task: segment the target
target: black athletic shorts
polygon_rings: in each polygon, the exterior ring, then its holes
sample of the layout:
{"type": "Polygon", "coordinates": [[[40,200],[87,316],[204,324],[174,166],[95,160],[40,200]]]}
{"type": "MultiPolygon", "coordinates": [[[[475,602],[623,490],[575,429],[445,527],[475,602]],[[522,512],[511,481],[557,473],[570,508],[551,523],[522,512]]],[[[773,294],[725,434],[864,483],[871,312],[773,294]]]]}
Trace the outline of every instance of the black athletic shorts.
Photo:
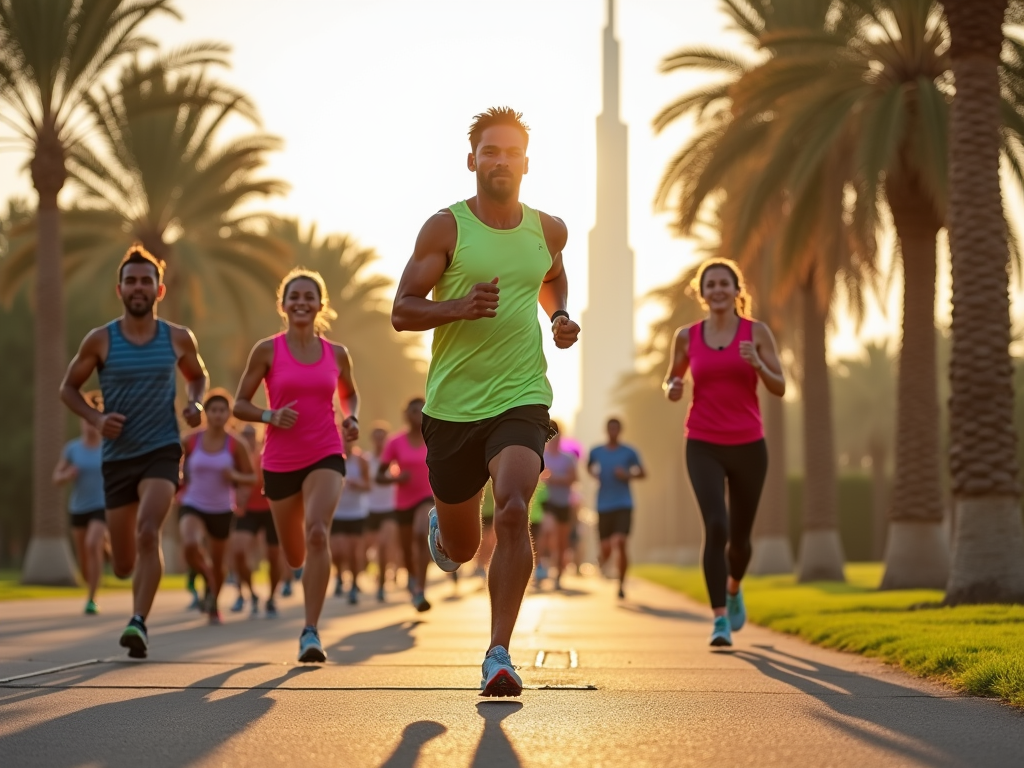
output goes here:
{"type": "Polygon", "coordinates": [[[163,479],[173,482],[176,491],[180,482],[180,467],[182,452],[180,444],[174,443],[132,458],[102,462],[106,509],[115,509],[139,501],[138,484],[145,479],[163,479]]]}
{"type": "Polygon", "coordinates": [[[70,523],[73,528],[87,528],[93,520],[106,524],[105,509],[98,509],[85,512],[77,513],[69,513],[70,523]]]}
{"type": "Polygon", "coordinates": [[[434,505],[434,497],[427,497],[418,502],[411,507],[403,509],[395,510],[394,517],[399,526],[413,526],[415,515],[416,510],[426,504],[434,505]]]}
{"type": "Polygon", "coordinates": [[[378,532],[384,522],[395,520],[395,511],[379,512],[370,511],[366,520],[365,530],[368,532],[378,532]]]}
{"type": "Polygon", "coordinates": [[[570,507],[566,506],[553,504],[549,502],[544,502],[543,508],[546,513],[550,514],[556,519],[558,523],[567,524],[570,522],[570,507]]]}
{"type": "Polygon", "coordinates": [[[541,405],[527,405],[512,408],[491,418],[470,422],[451,422],[423,415],[422,431],[427,447],[427,462],[431,487],[438,499],[446,503],[458,504],[474,496],[483,488],[489,477],[488,463],[505,448],[513,445],[526,447],[537,453],[541,460],[542,471],[544,447],[550,436],[551,425],[548,407],[541,405]]]}
{"type": "Polygon", "coordinates": [[[247,510],[244,515],[235,521],[235,530],[251,533],[256,536],[260,530],[264,531],[267,546],[279,546],[279,540],[271,512],[266,510],[247,510]]]}
{"type": "Polygon", "coordinates": [[[332,519],[330,535],[348,535],[357,536],[363,533],[365,523],[365,519],[332,519]]]}
{"type": "Polygon", "coordinates": [[[286,472],[276,472],[264,469],[264,495],[273,502],[288,498],[301,492],[303,482],[312,471],[319,469],[330,469],[338,472],[344,477],[346,473],[345,458],[340,454],[332,454],[310,465],[297,470],[286,472]]]}
{"type": "Polygon", "coordinates": [[[599,512],[598,516],[599,538],[602,540],[609,538],[614,534],[621,534],[625,536],[630,535],[632,515],[633,510],[630,508],[621,508],[604,512],[599,512]]]}
{"type": "Polygon", "coordinates": [[[202,521],[210,538],[223,541],[229,538],[232,524],[232,520],[235,516],[231,511],[212,513],[202,511],[187,505],[182,505],[179,510],[179,520],[189,515],[194,515],[202,521]]]}

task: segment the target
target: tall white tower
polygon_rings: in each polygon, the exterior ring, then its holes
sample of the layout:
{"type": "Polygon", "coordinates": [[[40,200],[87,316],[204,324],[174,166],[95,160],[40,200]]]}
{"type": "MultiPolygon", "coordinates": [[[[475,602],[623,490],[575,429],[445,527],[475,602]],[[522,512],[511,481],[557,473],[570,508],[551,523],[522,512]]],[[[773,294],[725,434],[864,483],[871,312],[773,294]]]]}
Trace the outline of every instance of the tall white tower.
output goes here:
{"type": "Polygon", "coordinates": [[[634,257],[628,241],[628,220],[627,127],[620,119],[620,69],[619,46],[614,33],[614,0],[607,0],[607,23],[603,35],[603,110],[596,120],[597,152],[597,192],[595,225],[589,236],[588,305],[581,318],[582,336],[581,408],[576,420],[576,432],[587,448],[603,439],[605,421],[617,408],[615,389],[623,375],[635,371],[634,329],[634,257]]]}

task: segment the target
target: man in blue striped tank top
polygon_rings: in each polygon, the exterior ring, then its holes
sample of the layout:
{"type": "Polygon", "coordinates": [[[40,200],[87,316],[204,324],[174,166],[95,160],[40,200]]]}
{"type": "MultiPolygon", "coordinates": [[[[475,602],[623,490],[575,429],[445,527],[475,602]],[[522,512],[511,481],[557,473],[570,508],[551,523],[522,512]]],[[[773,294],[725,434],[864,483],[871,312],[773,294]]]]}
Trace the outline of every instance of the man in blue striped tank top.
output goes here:
{"type": "Polygon", "coordinates": [[[136,243],[119,263],[117,293],[126,308],[121,317],[87,334],[69,367],[61,388],[61,399],[76,414],[96,427],[103,436],[103,472],[106,518],[110,534],[114,574],[123,579],[133,573],[133,615],[119,640],[133,658],[145,658],[148,650],[148,633],[145,624],[164,570],[160,552],[160,532],[179,484],[181,451],[179,425],[175,409],[176,369],[181,371],[187,383],[188,402],[181,416],[190,427],[199,427],[207,375],[191,330],[157,319],[156,304],[165,296],[164,264],[136,243]],[[80,391],[94,371],[98,372],[104,405],[102,412],[93,408],[80,391]]]}

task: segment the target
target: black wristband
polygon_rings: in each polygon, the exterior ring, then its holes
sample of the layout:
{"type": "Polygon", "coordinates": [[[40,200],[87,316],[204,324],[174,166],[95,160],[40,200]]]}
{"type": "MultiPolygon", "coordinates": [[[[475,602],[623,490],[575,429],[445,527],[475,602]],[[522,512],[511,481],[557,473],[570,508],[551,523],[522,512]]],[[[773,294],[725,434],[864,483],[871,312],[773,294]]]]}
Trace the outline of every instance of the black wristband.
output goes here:
{"type": "Polygon", "coordinates": [[[566,319],[570,319],[569,313],[565,310],[557,310],[551,315],[550,320],[552,324],[560,317],[565,317],[566,319]]]}

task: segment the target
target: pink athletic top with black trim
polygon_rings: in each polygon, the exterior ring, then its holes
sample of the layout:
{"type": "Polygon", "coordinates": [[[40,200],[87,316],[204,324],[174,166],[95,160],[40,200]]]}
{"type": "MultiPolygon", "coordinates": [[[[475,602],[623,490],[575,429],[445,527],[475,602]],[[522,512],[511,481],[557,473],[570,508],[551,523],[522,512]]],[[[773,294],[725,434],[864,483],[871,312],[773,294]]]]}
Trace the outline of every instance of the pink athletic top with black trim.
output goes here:
{"type": "Polygon", "coordinates": [[[274,336],[274,358],[264,381],[268,404],[273,411],[295,402],[290,407],[298,413],[297,421],[289,430],[268,425],[262,459],[262,470],[274,472],[290,472],[305,468],[328,456],[343,454],[342,440],[336,423],[333,400],[337,387],[339,372],[333,348],[327,340],[321,338],[322,354],[317,363],[303,364],[296,360],[288,348],[285,333],[274,336]]]}
{"type": "Polygon", "coordinates": [[[686,422],[686,437],[720,445],[738,445],[754,442],[763,438],[764,434],[757,393],[758,375],[755,369],[739,355],[740,341],[752,341],[753,321],[740,317],[740,323],[734,338],[726,348],[721,350],[708,347],[703,337],[703,320],[689,327],[688,355],[693,382],[693,395],[686,422]]]}

